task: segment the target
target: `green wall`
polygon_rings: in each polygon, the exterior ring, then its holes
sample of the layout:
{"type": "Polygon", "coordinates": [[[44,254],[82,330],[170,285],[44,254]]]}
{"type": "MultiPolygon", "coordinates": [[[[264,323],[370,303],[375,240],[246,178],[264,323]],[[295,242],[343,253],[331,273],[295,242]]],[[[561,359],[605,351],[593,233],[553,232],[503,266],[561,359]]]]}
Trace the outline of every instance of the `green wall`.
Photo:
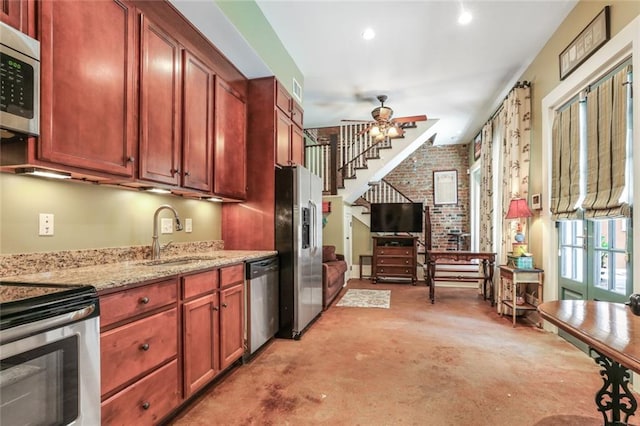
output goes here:
{"type": "Polygon", "coordinates": [[[304,76],[285,48],[275,32],[254,0],[239,1],[235,0],[215,0],[218,6],[253,48],[278,79],[292,95],[293,78],[304,88],[304,76]]]}
{"type": "MultiPolygon", "coordinates": [[[[173,196],[153,194],[121,188],[0,173],[0,254],[9,254],[140,245],[150,245],[153,232],[153,218],[155,210],[162,204],[171,204],[178,212],[181,219],[191,218],[193,223],[193,233],[177,232],[170,234],[159,234],[161,244],[171,241],[178,242],[213,240],[221,240],[221,205],[216,203],[173,196]],[[54,213],[54,236],[38,236],[39,213],[54,213]]],[[[159,217],[172,217],[171,211],[164,210],[159,217]]]]}

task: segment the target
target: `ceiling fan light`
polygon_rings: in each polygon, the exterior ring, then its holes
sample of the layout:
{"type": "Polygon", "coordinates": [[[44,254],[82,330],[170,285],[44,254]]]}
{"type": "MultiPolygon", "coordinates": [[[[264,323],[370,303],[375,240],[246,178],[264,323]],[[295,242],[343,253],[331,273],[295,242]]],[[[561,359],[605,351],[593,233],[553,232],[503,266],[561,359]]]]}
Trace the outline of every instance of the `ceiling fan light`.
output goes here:
{"type": "Polygon", "coordinates": [[[374,125],[374,127],[373,125],[369,131],[369,135],[372,137],[375,137],[381,134],[380,128],[379,127],[374,125]]]}
{"type": "Polygon", "coordinates": [[[393,110],[391,108],[382,106],[376,108],[371,112],[372,116],[375,121],[386,121],[390,120],[393,114],[393,110]]]}
{"type": "Polygon", "coordinates": [[[382,133],[381,133],[374,137],[375,141],[379,142],[384,140],[385,139],[385,135],[382,133]]]}
{"type": "Polygon", "coordinates": [[[396,126],[391,126],[388,130],[387,132],[387,136],[391,138],[397,137],[400,135],[396,126]]]}

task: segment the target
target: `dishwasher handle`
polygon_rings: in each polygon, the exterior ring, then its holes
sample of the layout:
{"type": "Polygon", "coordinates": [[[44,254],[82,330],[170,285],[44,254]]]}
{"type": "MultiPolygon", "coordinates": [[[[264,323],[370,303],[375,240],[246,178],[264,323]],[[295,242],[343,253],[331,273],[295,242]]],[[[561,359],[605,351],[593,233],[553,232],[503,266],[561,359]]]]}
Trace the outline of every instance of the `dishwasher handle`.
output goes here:
{"type": "Polygon", "coordinates": [[[247,263],[247,269],[246,278],[250,279],[265,275],[270,272],[277,271],[279,270],[279,262],[277,257],[273,257],[265,259],[259,260],[247,263]]]}

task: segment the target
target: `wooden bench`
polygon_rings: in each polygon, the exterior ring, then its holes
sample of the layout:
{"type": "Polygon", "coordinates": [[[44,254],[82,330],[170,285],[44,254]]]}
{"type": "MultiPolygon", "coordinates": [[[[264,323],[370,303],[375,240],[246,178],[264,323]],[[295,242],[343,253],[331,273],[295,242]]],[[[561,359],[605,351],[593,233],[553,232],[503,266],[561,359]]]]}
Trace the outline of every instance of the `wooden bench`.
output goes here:
{"type": "MultiPolygon", "coordinates": [[[[482,280],[483,296],[484,300],[490,299],[491,306],[494,306],[494,286],[493,281],[495,262],[495,253],[487,252],[457,251],[441,251],[427,250],[427,260],[425,281],[429,287],[429,295],[432,305],[435,301],[435,282],[440,281],[448,281],[471,282],[482,280]],[[482,261],[482,269],[477,276],[473,276],[467,274],[463,275],[456,269],[446,271],[444,274],[436,274],[436,265],[439,260],[465,261],[476,260],[482,261]],[[490,292],[489,297],[487,297],[487,290],[490,292]]],[[[463,272],[470,272],[466,270],[463,272]]]]}

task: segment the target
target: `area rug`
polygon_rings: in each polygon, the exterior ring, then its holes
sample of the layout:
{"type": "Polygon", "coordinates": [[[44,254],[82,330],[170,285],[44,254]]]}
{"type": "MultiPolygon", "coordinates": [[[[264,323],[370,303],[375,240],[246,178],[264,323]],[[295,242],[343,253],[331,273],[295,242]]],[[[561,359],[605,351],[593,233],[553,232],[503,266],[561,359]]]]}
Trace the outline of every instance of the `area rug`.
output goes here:
{"type": "Polygon", "coordinates": [[[390,306],[390,294],[391,290],[380,290],[358,289],[348,289],[346,293],[336,305],[336,306],[349,307],[361,307],[384,308],[388,309],[390,306]]]}

